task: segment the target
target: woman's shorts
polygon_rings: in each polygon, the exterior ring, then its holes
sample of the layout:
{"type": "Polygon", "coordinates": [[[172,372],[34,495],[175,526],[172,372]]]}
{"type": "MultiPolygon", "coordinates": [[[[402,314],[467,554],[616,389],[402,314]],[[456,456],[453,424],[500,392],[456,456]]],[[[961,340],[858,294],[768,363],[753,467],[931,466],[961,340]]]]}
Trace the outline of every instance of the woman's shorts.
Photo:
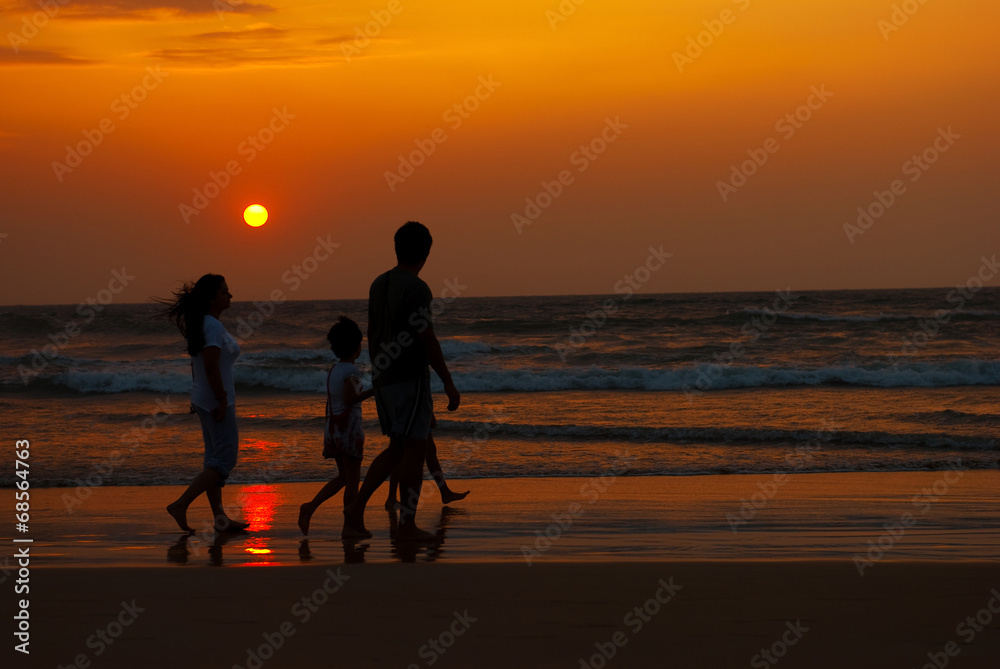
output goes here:
{"type": "Polygon", "coordinates": [[[236,418],[235,406],[230,405],[227,409],[224,419],[220,422],[215,421],[210,412],[199,407],[195,407],[201,422],[205,446],[204,468],[216,470],[221,476],[220,485],[224,485],[225,481],[229,476],[237,461],[239,439],[236,418]]]}

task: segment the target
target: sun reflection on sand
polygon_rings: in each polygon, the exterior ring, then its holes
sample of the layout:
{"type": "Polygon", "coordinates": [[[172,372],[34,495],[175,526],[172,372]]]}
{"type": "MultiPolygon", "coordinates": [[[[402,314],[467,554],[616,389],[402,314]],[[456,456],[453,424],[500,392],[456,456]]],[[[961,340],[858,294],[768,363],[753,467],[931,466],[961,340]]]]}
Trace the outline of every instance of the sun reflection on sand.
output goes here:
{"type": "Polygon", "coordinates": [[[244,552],[260,557],[259,561],[249,562],[247,566],[275,565],[279,563],[273,559],[273,550],[269,545],[271,538],[269,531],[273,527],[272,522],[275,513],[275,509],[282,501],[282,497],[277,486],[271,485],[251,485],[242,487],[238,496],[242,499],[243,519],[250,524],[250,531],[254,533],[244,544],[244,552]]]}

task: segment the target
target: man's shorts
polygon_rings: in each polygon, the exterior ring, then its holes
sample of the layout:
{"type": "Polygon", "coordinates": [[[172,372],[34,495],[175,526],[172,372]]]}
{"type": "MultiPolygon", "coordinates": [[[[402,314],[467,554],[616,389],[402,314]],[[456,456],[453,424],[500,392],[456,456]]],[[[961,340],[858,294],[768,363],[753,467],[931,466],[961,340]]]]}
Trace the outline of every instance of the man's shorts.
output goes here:
{"type": "Polygon", "coordinates": [[[429,378],[425,377],[418,379],[396,383],[376,388],[374,396],[381,429],[383,434],[393,437],[402,437],[423,440],[428,438],[433,413],[432,398],[429,378]]]}
{"type": "Polygon", "coordinates": [[[237,461],[238,447],[239,441],[235,405],[229,405],[224,418],[221,422],[215,421],[210,412],[196,406],[196,411],[200,419],[205,445],[204,468],[216,470],[221,476],[220,485],[224,485],[225,481],[229,476],[237,461]]]}

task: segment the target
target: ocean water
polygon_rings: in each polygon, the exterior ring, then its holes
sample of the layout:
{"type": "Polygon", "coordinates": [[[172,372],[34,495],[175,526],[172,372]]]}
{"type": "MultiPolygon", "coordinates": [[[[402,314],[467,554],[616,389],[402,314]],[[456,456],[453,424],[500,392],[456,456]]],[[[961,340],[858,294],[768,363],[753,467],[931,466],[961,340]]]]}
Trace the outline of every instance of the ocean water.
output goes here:
{"type": "MultiPolygon", "coordinates": [[[[435,438],[446,475],[455,478],[621,475],[683,475],[769,472],[884,471],[997,467],[997,428],[1000,422],[1000,289],[948,289],[484,298],[463,298],[435,304],[435,328],[463,399],[459,411],[447,413],[443,395],[437,397],[439,424],[435,438]]],[[[36,486],[183,484],[200,469],[201,437],[196,418],[187,413],[191,374],[180,336],[167,322],[155,319],[153,304],[110,304],[98,312],[86,305],[0,307],[0,401],[6,440],[30,439],[32,483],[36,486]]],[[[243,347],[236,374],[242,450],[233,481],[252,483],[322,480],[332,467],[320,456],[325,374],[334,359],[325,342],[326,330],[343,313],[366,325],[365,302],[359,299],[273,303],[235,303],[221,318],[243,347]]],[[[365,406],[369,461],[384,445],[370,401],[365,406]]],[[[0,487],[14,484],[13,470],[0,472],[0,487]]],[[[367,374],[367,350],[357,363],[367,374]]]]}

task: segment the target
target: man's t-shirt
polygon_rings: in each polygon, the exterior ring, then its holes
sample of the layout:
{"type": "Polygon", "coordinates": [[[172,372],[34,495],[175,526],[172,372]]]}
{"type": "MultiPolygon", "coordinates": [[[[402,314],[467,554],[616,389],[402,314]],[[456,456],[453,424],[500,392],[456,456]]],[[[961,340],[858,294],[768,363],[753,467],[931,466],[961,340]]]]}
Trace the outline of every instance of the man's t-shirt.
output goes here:
{"type": "Polygon", "coordinates": [[[372,387],[382,387],[387,385],[429,376],[428,360],[424,346],[416,336],[430,326],[432,294],[427,284],[416,275],[405,270],[394,268],[374,279],[370,289],[368,321],[369,325],[369,352],[372,365],[372,387]]]}

